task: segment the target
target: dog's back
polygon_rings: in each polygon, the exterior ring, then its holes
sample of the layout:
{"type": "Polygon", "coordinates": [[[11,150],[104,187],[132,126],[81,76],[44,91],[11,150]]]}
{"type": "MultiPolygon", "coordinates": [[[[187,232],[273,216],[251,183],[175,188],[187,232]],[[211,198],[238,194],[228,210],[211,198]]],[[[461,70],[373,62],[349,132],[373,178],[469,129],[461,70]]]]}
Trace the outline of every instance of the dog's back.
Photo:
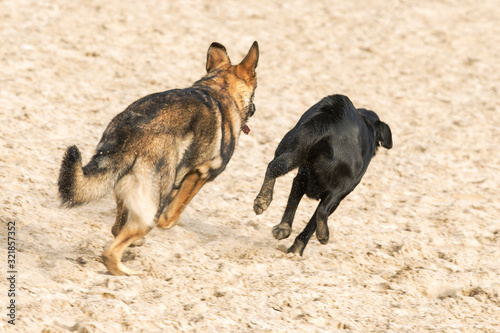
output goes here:
{"type": "Polygon", "coordinates": [[[184,177],[187,171],[206,161],[212,160],[220,153],[221,134],[216,132],[221,123],[221,112],[210,94],[202,89],[186,88],[188,89],[175,89],[146,96],[133,103],[122,112],[115,116],[106,128],[98,145],[94,156],[86,166],[82,166],[80,154],[76,146],[70,148],[64,156],[59,182],[62,203],[69,207],[77,206],[98,199],[106,194],[116,182],[140,164],[145,164],[147,168],[158,174],[153,177],[167,179],[167,174],[176,174],[176,184],[184,177]],[[189,155],[184,153],[189,149],[189,155]]]}
{"type": "Polygon", "coordinates": [[[358,185],[379,145],[388,148],[392,148],[392,137],[390,129],[387,124],[383,123],[373,111],[355,108],[351,101],[344,95],[332,95],[324,98],[305,112],[294,128],[285,135],[276,150],[274,159],[269,163],[263,185],[254,202],[254,210],[258,215],[267,209],[272,200],[275,179],[298,167],[298,173],[294,180],[288,202],[280,224],[273,227],[273,234],[276,239],[283,239],[289,236],[297,207],[304,194],[321,201],[308,224],[288,251],[302,255],[311,236],[316,232],[317,238],[323,244],[327,244],[329,237],[327,219],[335,210],[343,199],[358,185]]]}
{"type": "Polygon", "coordinates": [[[166,228],[174,226],[185,207],[207,181],[211,181],[224,170],[231,157],[241,132],[248,133],[249,128],[246,122],[255,112],[253,97],[257,82],[255,70],[258,62],[258,45],[255,41],[245,58],[238,65],[232,65],[224,46],[218,43],[212,43],[207,53],[206,75],[186,89],[175,89],[149,95],[136,101],[111,121],[102,136],[95,154],[87,165],[83,166],[80,152],[76,146],[69,147],[63,158],[58,183],[62,204],[68,207],[78,206],[99,199],[113,188],[117,204],[117,215],[112,231],[115,239],[103,254],[103,262],[112,274],[123,275],[136,274],[120,262],[124,250],[133,242],[144,236],[155,226],[166,228]]]}
{"type": "Polygon", "coordinates": [[[301,164],[299,172],[305,172],[311,175],[306,193],[310,198],[320,199],[324,191],[335,187],[338,191],[351,191],[358,184],[366,170],[371,159],[375,152],[376,146],[374,136],[363,118],[348,98],[342,95],[332,95],[326,97],[307,111],[303,116],[304,122],[297,125],[316,129],[307,131],[316,143],[310,147],[306,157],[305,163],[301,164]]]}

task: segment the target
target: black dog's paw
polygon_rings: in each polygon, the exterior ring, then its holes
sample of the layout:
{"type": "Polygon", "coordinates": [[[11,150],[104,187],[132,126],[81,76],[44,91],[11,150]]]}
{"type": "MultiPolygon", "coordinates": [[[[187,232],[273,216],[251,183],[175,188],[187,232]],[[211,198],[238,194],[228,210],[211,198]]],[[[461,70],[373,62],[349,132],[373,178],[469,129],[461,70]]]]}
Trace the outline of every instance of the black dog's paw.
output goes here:
{"type": "Polygon", "coordinates": [[[257,196],[255,200],[254,201],[254,212],[258,215],[262,214],[269,206],[271,201],[271,198],[265,198],[261,196],[257,196]]]}
{"type": "Polygon", "coordinates": [[[327,244],[329,240],[329,233],[328,229],[324,230],[320,230],[320,228],[318,228],[316,232],[316,236],[319,242],[324,245],[325,244],[327,244]]]}
{"type": "Polygon", "coordinates": [[[321,236],[317,234],[317,238],[320,243],[324,245],[328,243],[329,241],[329,237],[328,233],[327,235],[321,235],[321,236]]]}
{"type": "Polygon", "coordinates": [[[289,224],[285,223],[283,224],[279,224],[273,227],[272,232],[275,239],[280,240],[284,239],[290,236],[291,232],[291,228],[289,224]]]}
{"type": "Polygon", "coordinates": [[[300,240],[299,239],[295,239],[294,244],[288,249],[287,253],[291,253],[298,254],[301,256],[302,256],[305,248],[305,244],[300,240]]]}

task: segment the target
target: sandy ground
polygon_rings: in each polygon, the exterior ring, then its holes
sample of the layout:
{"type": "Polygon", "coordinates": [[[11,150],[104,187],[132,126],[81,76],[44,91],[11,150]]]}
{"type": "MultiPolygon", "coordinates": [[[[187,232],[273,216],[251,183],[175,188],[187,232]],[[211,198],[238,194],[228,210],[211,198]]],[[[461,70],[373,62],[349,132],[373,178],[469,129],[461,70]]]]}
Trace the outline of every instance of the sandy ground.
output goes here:
{"type": "Polygon", "coordinates": [[[66,1],[0,0],[0,209],[1,274],[7,274],[7,221],[16,221],[16,326],[7,324],[8,280],[0,280],[1,332],[500,332],[500,114],[500,8],[497,1],[278,1],[270,0],[245,3],[236,1],[66,1]],[[115,208],[112,196],[78,209],[60,209],[56,187],[61,156],[68,145],[77,144],[88,161],[107,123],[134,100],[149,93],[188,86],[204,74],[206,51],[212,41],[224,43],[233,62],[239,62],[255,39],[259,42],[261,53],[258,70],[257,112],[250,122],[251,135],[242,137],[227,170],[204,188],[184,212],[181,224],[168,231],[153,230],[142,247],[131,248],[125,257],[128,266],[145,272],[143,277],[115,277],[107,274],[99,256],[110,241],[115,208]],[[281,219],[293,174],[278,180],[273,204],[263,216],[255,216],[251,207],[278,142],[306,109],[327,94],[347,94],[356,106],[371,108],[393,129],[394,149],[379,151],[361,183],[330,218],[330,244],[322,245],[313,237],[302,257],[287,255],[282,251],[304,226],[318,203],[307,199],[300,204],[291,238],[277,242],[270,230],[281,219]]]}

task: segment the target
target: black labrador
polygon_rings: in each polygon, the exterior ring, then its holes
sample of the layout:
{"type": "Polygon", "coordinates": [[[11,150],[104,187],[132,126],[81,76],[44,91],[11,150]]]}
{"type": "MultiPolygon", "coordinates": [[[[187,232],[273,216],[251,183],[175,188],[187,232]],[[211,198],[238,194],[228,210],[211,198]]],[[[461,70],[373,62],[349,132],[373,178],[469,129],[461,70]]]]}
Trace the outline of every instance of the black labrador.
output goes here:
{"type": "Polygon", "coordinates": [[[290,235],[294,216],[299,203],[304,194],[320,202],[314,214],[303,231],[298,235],[288,252],[302,254],[309,240],[315,231],[320,243],[325,244],[330,240],[327,220],[346,196],[358,185],[378,147],[392,148],[392,135],[389,126],[380,120],[375,112],[364,109],[356,109],[348,97],[341,95],[332,95],[324,98],[304,113],[295,127],[286,134],[276,149],[274,159],[269,163],[261,190],[254,202],[254,212],[261,215],[271,204],[275,179],[299,167],[298,173],[294,179],[287,205],[280,224],[273,227],[273,235],[278,240],[286,238],[290,235]]]}

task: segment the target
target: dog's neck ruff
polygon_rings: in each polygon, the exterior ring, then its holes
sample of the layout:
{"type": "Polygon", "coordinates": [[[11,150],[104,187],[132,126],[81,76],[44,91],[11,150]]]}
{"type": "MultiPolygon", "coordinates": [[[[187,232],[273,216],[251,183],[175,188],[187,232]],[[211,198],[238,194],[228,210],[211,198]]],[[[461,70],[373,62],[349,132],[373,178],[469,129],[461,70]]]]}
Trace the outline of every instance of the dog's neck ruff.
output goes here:
{"type": "MultiPolygon", "coordinates": [[[[225,92],[224,85],[218,83],[214,81],[219,88],[220,89],[216,89],[210,86],[203,84],[204,80],[202,79],[194,84],[193,87],[204,91],[217,103],[221,103],[214,95],[221,94],[229,100],[231,100],[228,96],[224,96],[229,94],[221,92],[225,92]]],[[[243,133],[247,135],[249,134],[251,130],[247,123],[243,121],[243,117],[240,117],[242,123],[240,128],[243,133]]],[[[224,119],[223,109],[222,105],[219,109],[224,119]]],[[[241,112],[235,102],[233,102],[234,105],[238,110],[241,116],[241,112]]],[[[229,104],[227,107],[231,107],[229,104]]]]}

